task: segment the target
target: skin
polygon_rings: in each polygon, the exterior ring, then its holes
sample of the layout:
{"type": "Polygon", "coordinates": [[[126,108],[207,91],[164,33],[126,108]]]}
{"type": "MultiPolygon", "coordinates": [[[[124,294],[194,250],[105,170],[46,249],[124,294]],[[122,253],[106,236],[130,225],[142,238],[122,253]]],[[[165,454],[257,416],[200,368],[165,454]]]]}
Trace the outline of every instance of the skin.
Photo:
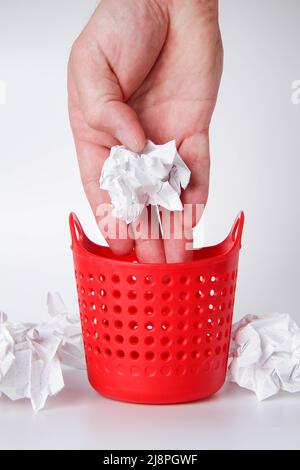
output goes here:
{"type": "MultiPolygon", "coordinates": [[[[208,195],[210,162],[209,145],[209,127],[217,96],[222,70],[223,51],[218,22],[218,0],[102,0],[89,22],[75,42],[71,51],[68,70],[69,112],[83,186],[95,216],[99,204],[110,202],[108,194],[99,188],[99,180],[103,163],[107,157],[111,146],[121,143],[133,151],[142,151],[147,137],[159,145],[176,138],[178,151],[192,172],[191,181],[186,191],[182,192],[182,203],[206,205],[208,195]]],[[[139,262],[179,262],[189,260],[192,252],[186,249],[186,239],[176,240],[174,227],[170,238],[165,240],[132,240],[129,236],[126,240],[107,239],[111,248],[116,254],[124,255],[130,252],[134,245],[139,262]]],[[[198,221],[195,215],[190,226],[185,226],[186,233],[190,233],[192,228],[198,221]]],[[[118,221],[120,230],[128,230],[124,222],[118,221]]]]}

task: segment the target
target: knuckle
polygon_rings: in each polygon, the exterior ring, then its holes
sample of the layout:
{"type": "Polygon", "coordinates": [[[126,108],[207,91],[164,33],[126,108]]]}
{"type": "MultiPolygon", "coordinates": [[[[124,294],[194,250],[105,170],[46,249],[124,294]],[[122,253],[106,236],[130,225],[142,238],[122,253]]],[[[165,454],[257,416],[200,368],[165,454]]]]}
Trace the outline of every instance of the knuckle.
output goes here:
{"type": "Polygon", "coordinates": [[[90,128],[96,129],[100,129],[102,124],[101,115],[99,107],[94,106],[92,105],[88,105],[84,111],[84,117],[87,124],[90,128]]]}
{"type": "Polygon", "coordinates": [[[84,47],[83,42],[81,36],[79,36],[74,42],[71,48],[70,54],[69,61],[71,64],[76,63],[82,56],[82,52],[84,51],[84,47]]]}

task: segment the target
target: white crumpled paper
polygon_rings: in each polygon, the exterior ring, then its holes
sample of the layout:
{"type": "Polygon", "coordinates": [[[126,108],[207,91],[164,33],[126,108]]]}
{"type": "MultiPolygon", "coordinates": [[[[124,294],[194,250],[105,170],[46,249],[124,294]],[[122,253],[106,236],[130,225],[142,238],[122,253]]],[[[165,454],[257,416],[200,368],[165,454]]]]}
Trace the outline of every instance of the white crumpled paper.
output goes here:
{"type": "Polygon", "coordinates": [[[49,320],[39,325],[30,323],[12,323],[8,321],[7,317],[4,313],[0,313],[0,393],[13,400],[29,398],[35,411],[42,409],[48,397],[56,394],[63,388],[64,384],[62,369],[62,364],[81,369],[85,368],[80,322],[79,316],[70,314],[67,310],[59,294],[55,293],[49,293],[47,298],[48,312],[50,316],[49,320]]]}
{"type": "Polygon", "coordinates": [[[291,393],[300,391],[300,329],[293,319],[287,314],[274,313],[270,315],[262,316],[247,315],[240,321],[233,325],[231,348],[229,363],[229,380],[236,383],[240,386],[255,392],[258,399],[263,400],[277,393],[281,389],[291,393]]]}
{"type": "Polygon", "coordinates": [[[186,188],[190,179],[190,171],[177,152],[175,139],[163,145],[156,145],[152,142],[148,141],[142,153],[138,154],[131,151],[122,146],[116,146],[112,147],[110,154],[103,166],[100,181],[100,187],[108,191],[112,202],[114,216],[130,223],[137,219],[145,207],[149,205],[160,206],[172,211],[179,211],[183,209],[180,198],[181,190],[186,188]]]}

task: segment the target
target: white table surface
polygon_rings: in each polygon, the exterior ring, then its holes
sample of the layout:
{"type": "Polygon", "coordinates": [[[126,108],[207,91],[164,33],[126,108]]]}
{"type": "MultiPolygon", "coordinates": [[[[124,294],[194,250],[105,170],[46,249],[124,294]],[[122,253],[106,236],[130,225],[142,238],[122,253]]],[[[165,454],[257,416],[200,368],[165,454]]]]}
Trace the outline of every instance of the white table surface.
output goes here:
{"type": "Polygon", "coordinates": [[[209,399],[195,403],[180,405],[158,406],[133,405],[110,400],[98,395],[89,385],[84,371],[66,370],[65,375],[66,386],[60,394],[49,399],[44,410],[36,414],[32,410],[29,402],[25,400],[13,403],[4,397],[0,398],[0,449],[159,449],[300,449],[300,395],[281,394],[263,402],[258,402],[255,395],[232,384],[226,384],[221,391],[209,399]]]}

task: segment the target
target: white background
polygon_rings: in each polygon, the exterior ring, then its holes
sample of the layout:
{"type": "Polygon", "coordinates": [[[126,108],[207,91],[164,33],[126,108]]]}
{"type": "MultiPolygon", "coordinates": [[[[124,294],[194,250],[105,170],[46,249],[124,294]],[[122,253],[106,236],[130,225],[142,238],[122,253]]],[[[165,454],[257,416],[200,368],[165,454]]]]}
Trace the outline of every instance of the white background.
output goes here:
{"type": "MultiPolygon", "coordinates": [[[[292,82],[300,78],[300,3],[296,0],[226,0],[220,1],[220,21],[225,51],[224,73],[218,102],[211,128],[212,171],[209,201],[204,218],[205,244],[213,244],[225,237],[238,211],[244,208],[246,219],[235,313],[236,319],[248,313],[289,312],[300,324],[299,293],[300,256],[299,192],[300,156],[300,105],[291,104],[292,82]]],[[[77,309],[67,217],[71,209],[77,212],[89,236],[98,241],[100,237],[81,187],[67,114],[66,67],[70,47],[96,5],[95,0],[61,0],[57,2],[42,0],[0,0],[0,80],[7,84],[6,104],[0,104],[0,306],[14,321],[40,321],[46,317],[46,295],[48,290],[59,290],[71,309],[77,309]]],[[[274,399],[266,404],[256,404],[255,397],[241,390],[230,394],[225,390],[221,398],[202,404],[166,408],[156,412],[166,420],[160,427],[165,435],[153,439],[152,445],[182,447],[187,444],[186,440],[173,440],[167,435],[173,425],[177,426],[179,436],[191,436],[192,447],[221,445],[222,437],[213,442],[214,425],[218,426],[217,412],[227,425],[231,420],[238,436],[240,426],[248,430],[256,426],[267,431],[259,444],[252,434],[248,446],[268,445],[278,447],[276,428],[282,437],[282,445],[293,445],[296,397],[274,399]],[[237,397],[243,412],[235,414],[234,401],[237,397]],[[203,421],[212,431],[206,437],[202,427],[203,421]],[[222,408],[222,403],[231,410],[232,416],[222,408]],[[183,431],[187,425],[193,436],[183,431]]],[[[43,438],[43,426],[52,426],[55,446],[55,427],[66,410],[78,410],[77,422],[88,420],[85,409],[93,417],[93,407],[104,410],[106,424],[111,411],[115,425],[121,419],[125,438],[122,444],[131,447],[142,446],[140,441],[130,440],[130,431],[127,437],[125,420],[131,421],[136,416],[136,432],[143,424],[141,416],[147,417],[147,408],[111,403],[82,388],[79,398],[72,401],[72,390],[62,392],[63,398],[54,398],[59,406],[30,421],[31,413],[26,404],[11,404],[2,399],[3,416],[7,422],[27,430],[27,419],[32,438],[27,436],[24,442],[29,446],[47,445],[43,438]]],[[[58,430],[57,442],[72,447],[81,441],[66,436],[67,431],[64,427],[65,440],[58,430]]],[[[84,446],[98,445],[88,434],[93,428],[86,421],[84,446]]],[[[13,446],[13,431],[2,440],[4,446],[13,446]]],[[[113,437],[106,436],[98,446],[113,446],[113,437]]],[[[154,423],[151,431],[154,435],[158,429],[154,423]]],[[[231,438],[227,436],[225,442],[233,446],[231,438]]],[[[70,386],[79,381],[71,377],[70,386]]],[[[99,412],[99,426],[104,425],[99,412]]]]}

